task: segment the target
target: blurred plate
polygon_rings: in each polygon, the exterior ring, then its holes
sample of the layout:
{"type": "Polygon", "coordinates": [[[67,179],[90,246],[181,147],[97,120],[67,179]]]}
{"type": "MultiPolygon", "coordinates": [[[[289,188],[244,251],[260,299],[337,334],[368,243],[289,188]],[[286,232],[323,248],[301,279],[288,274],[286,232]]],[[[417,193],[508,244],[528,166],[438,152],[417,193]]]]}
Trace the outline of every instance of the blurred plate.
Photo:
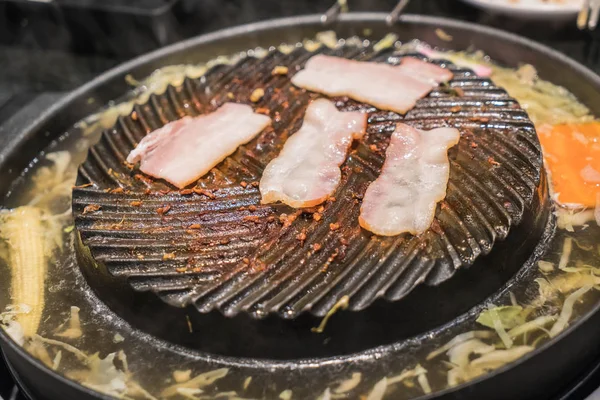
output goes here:
{"type": "Polygon", "coordinates": [[[582,6],[583,0],[462,0],[473,6],[498,14],[502,14],[513,17],[520,18],[536,19],[559,20],[574,18],[582,6]]]}

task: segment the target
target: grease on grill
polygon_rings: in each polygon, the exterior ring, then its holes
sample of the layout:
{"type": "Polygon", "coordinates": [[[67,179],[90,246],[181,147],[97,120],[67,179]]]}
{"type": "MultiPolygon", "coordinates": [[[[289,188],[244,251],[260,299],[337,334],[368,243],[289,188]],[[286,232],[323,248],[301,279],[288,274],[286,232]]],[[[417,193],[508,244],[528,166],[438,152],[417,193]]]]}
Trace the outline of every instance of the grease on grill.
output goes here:
{"type": "MultiPolygon", "coordinates": [[[[306,310],[323,317],[344,293],[360,293],[349,296],[349,310],[363,309],[381,295],[392,301],[402,298],[421,282],[435,285],[451,277],[457,268],[471,265],[478,256],[488,254],[496,240],[506,237],[511,227],[520,221],[540,182],[541,152],[534,128],[519,105],[492,82],[451,66],[455,79],[418,102],[404,117],[344,98],[332,99],[340,110],[361,110],[370,114],[366,137],[354,146],[343,168],[341,185],[323,207],[298,211],[279,204],[261,206],[257,186],[264,166],[277,155],[288,137],[299,129],[308,101],[319,96],[293,87],[287,78],[297,72],[312,54],[301,48],[286,55],[275,51],[262,59],[247,58],[234,65],[211,69],[203,79],[187,79],[181,87],[169,87],[164,94],[152,96],[147,104],[136,106],[134,115],[123,118],[102,136],[80,168],[73,199],[76,227],[94,258],[104,263],[109,274],[120,277],[135,276],[135,288],[151,289],[172,304],[192,304],[204,312],[217,308],[228,316],[244,311],[261,318],[274,311],[289,319],[306,310]],[[376,237],[358,227],[358,216],[361,200],[368,184],[378,175],[392,130],[400,119],[422,130],[455,125],[461,132],[462,140],[450,152],[450,179],[446,199],[439,205],[432,228],[421,236],[376,237]],[[264,91],[252,107],[271,116],[274,124],[238,150],[198,181],[194,188],[179,191],[160,180],[154,180],[123,165],[123,156],[148,132],[184,115],[194,116],[211,111],[226,101],[248,102],[258,88],[264,91]],[[279,67],[288,68],[286,77],[272,73],[279,67]],[[210,280],[196,279],[201,274],[211,274],[210,280]],[[125,188],[115,193],[103,189],[125,188]],[[391,279],[379,279],[384,273],[391,279]]],[[[388,52],[347,46],[334,49],[319,49],[322,53],[366,60],[399,62],[399,57],[388,52]]]]}

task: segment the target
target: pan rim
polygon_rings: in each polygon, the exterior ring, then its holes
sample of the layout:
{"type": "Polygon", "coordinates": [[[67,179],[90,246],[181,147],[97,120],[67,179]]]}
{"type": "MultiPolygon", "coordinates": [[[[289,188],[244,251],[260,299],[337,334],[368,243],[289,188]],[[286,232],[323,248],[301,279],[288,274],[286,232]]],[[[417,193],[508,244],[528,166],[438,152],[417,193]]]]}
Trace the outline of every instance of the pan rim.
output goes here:
{"type": "MultiPolygon", "coordinates": [[[[173,53],[214,41],[227,39],[248,33],[276,29],[320,24],[321,14],[308,15],[273,19],[220,30],[188,39],[145,54],[109,70],[69,93],[42,113],[25,129],[26,135],[12,135],[0,151],[0,170],[5,169],[9,154],[14,154],[18,147],[39,133],[40,129],[48,120],[82,96],[99,86],[151,61],[173,53]]],[[[516,34],[474,23],[447,18],[409,14],[401,16],[400,23],[460,29],[472,33],[493,36],[511,44],[525,47],[535,52],[542,53],[573,69],[600,90],[600,77],[591,70],[573,59],[549,47],[516,34]]],[[[267,362],[275,369],[294,369],[312,368],[331,363],[341,364],[347,362],[349,357],[360,358],[372,358],[376,352],[394,350],[396,343],[392,343],[348,355],[324,358],[287,361],[262,359],[257,362],[251,359],[218,356],[220,365],[224,366],[260,369],[263,362],[267,362]]],[[[511,363],[466,383],[420,397],[419,400],[431,399],[460,390],[501,374],[533,358],[556,344],[600,312],[600,302],[559,335],[526,355],[511,363]]],[[[111,399],[100,393],[92,390],[49,369],[13,341],[4,331],[0,328],[0,343],[34,366],[40,371],[75,389],[97,398],[111,399]]],[[[385,21],[386,13],[375,12],[343,13],[337,20],[342,23],[365,22],[381,23],[385,21]]],[[[144,332],[139,332],[141,337],[150,337],[164,343],[176,352],[181,352],[183,347],[162,341],[144,332]]],[[[215,361],[213,356],[201,353],[197,356],[215,361]]],[[[68,125],[72,125],[84,116],[77,117],[73,114],[74,121],[68,121],[68,125]]],[[[405,340],[409,343],[428,333],[423,334],[405,340]]],[[[470,310],[455,319],[459,320],[470,314],[470,310]]],[[[440,328],[449,327],[451,322],[440,328]]],[[[507,287],[503,286],[501,292],[507,287]]]]}

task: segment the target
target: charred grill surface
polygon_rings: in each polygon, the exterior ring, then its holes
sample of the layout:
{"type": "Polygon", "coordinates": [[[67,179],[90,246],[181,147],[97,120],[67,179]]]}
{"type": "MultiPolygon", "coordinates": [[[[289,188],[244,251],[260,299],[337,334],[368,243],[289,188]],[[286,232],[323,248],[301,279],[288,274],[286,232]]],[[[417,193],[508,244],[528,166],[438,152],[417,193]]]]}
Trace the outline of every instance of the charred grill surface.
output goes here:
{"type": "MultiPolygon", "coordinates": [[[[79,171],[78,186],[73,193],[73,209],[80,238],[96,262],[103,266],[112,279],[126,280],[135,291],[152,291],[169,304],[179,307],[193,305],[202,313],[217,309],[229,317],[245,310],[258,319],[274,312],[285,318],[294,318],[306,310],[322,317],[344,294],[350,296],[350,310],[362,310],[379,297],[398,301],[419,284],[437,285],[449,279],[459,268],[471,266],[476,258],[489,253],[497,240],[503,240],[528,211],[540,183],[542,162],[541,151],[534,127],[518,103],[491,82],[450,64],[441,64],[454,71],[454,80],[435,90],[404,117],[344,98],[333,99],[340,110],[363,110],[370,113],[366,138],[355,144],[343,168],[343,179],[333,198],[318,208],[298,211],[281,205],[261,206],[258,185],[264,166],[277,155],[288,137],[300,128],[307,103],[319,95],[296,88],[288,80],[314,53],[299,48],[286,55],[274,50],[265,59],[246,58],[234,65],[215,67],[201,79],[187,80],[180,88],[169,87],[164,94],[152,96],[147,104],[135,106],[132,115],[120,117],[114,128],[103,133],[100,142],[93,147],[79,171]],[[433,226],[421,236],[376,237],[358,226],[358,216],[362,195],[381,168],[389,138],[398,120],[423,129],[454,125],[462,132],[459,144],[450,150],[450,178],[446,199],[439,204],[433,226]],[[270,115],[274,123],[255,139],[242,147],[188,189],[178,190],[164,182],[151,179],[124,162],[128,153],[147,133],[175,119],[211,112],[227,100],[249,103],[250,94],[257,88],[264,88],[265,96],[254,105],[256,111],[270,115]],[[272,75],[275,66],[288,66],[288,75],[272,75]]],[[[361,60],[399,63],[400,57],[389,52],[377,53],[372,48],[342,47],[316,51],[361,60]]]]}

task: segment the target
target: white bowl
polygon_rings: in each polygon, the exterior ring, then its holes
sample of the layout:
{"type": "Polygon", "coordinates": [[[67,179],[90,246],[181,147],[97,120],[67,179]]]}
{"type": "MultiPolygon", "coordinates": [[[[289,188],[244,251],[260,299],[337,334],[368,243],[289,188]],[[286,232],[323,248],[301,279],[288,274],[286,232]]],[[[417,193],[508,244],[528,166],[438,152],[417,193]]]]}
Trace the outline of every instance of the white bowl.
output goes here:
{"type": "Polygon", "coordinates": [[[462,0],[465,2],[477,7],[493,13],[500,14],[522,19],[553,20],[562,20],[575,18],[582,5],[583,0],[550,0],[546,1],[540,0],[462,0]]]}

